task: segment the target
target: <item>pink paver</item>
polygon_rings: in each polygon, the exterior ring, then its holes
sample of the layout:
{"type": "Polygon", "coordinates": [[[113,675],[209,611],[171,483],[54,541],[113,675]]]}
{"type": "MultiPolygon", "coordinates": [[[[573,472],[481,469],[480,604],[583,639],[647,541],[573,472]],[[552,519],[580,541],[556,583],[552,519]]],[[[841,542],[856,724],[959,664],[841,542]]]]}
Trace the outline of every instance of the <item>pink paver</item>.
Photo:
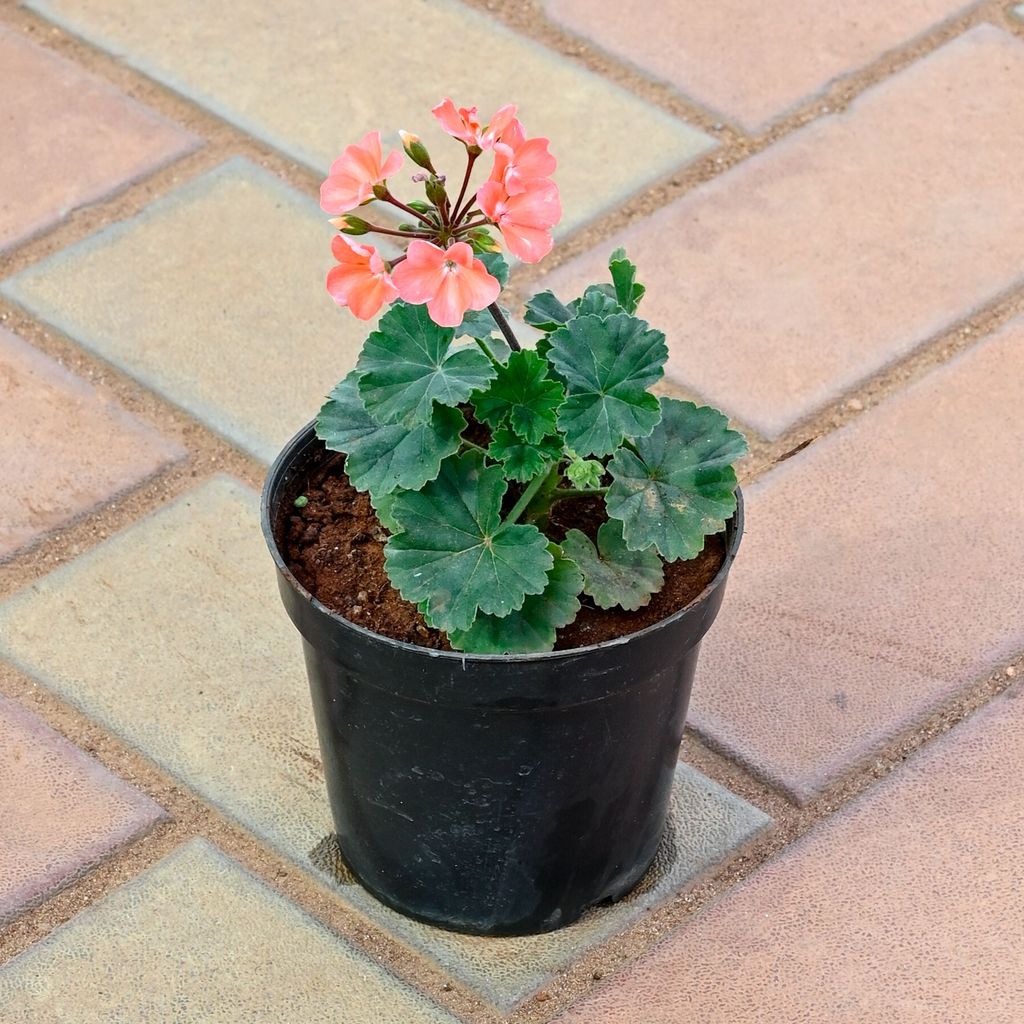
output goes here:
{"type": "Polygon", "coordinates": [[[1024,387],[1024,318],[1018,320],[768,474],[747,491],[747,530],[720,615],[703,646],[690,722],[714,743],[803,800],[963,688],[1024,651],[1024,417],[1018,414],[1024,387]]]}
{"type": "Polygon", "coordinates": [[[116,404],[12,334],[0,329],[0,462],[3,486],[0,490],[0,560],[54,528],[63,526],[184,456],[184,450],[132,416],[116,404]]]}
{"type": "Polygon", "coordinates": [[[0,923],[85,872],[97,862],[165,817],[161,808],[143,794],[123,782],[24,709],[0,695],[0,923]]]}
{"type": "Polygon", "coordinates": [[[1018,168],[1024,165],[1024,41],[988,24],[974,29],[862,95],[844,114],[822,119],[702,186],[551,275],[544,283],[566,299],[603,271],[605,257],[617,245],[624,245],[649,289],[639,312],[667,334],[670,351],[667,375],[772,438],[1024,279],[1024,209],[1018,168]]]}
{"type": "Polygon", "coordinates": [[[802,1024],[1019,1024],[1024,1000],[1024,786],[1024,695],[1018,687],[909,761],[900,771],[794,846],[595,994],[558,1019],[559,1024],[682,1024],[757,1024],[798,1021],[802,1024]]]}
{"type": "Polygon", "coordinates": [[[111,193],[196,147],[199,140],[76,66],[20,37],[15,31],[0,29],[0,124],[5,144],[0,145],[0,249],[42,230],[72,210],[111,193]]]}
{"type": "Polygon", "coordinates": [[[640,9],[611,0],[545,0],[544,7],[556,21],[714,110],[754,131],[825,89],[836,78],[855,71],[946,20],[977,5],[959,0],[860,0],[853,4],[833,4],[812,0],[717,0],[713,3],[689,3],[684,0],[670,0],[640,9]]]}

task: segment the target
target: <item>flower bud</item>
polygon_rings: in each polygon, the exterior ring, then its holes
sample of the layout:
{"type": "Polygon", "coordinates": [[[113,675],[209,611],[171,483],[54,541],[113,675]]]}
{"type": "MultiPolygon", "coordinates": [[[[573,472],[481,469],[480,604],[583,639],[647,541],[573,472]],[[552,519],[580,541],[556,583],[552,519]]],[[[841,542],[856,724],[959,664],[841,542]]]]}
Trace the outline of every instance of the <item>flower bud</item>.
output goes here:
{"type": "Polygon", "coordinates": [[[439,176],[435,175],[427,180],[425,187],[427,198],[434,204],[439,207],[443,204],[447,197],[444,184],[445,180],[444,176],[439,176]]]}
{"type": "Polygon", "coordinates": [[[484,253],[497,253],[501,251],[501,246],[490,234],[486,228],[478,228],[470,232],[466,238],[475,253],[479,254],[484,253]]]}
{"type": "Polygon", "coordinates": [[[375,198],[381,200],[387,199],[390,193],[385,182],[380,182],[373,185],[372,190],[375,198]]]}
{"type": "Polygon", "coordinates": [[[329,223],[343,233],[356,236],[365,234],[372,229],[370,225],[360,218],[349,215],[343,215],[329,219],[329,223]]]}
{"type": "Polygon", "coordinates": [[[434,169],[428,152],[418,136],[412,133],[400,130],[399,134],[406,154],[419,166],[433,173],[434,169]]]}

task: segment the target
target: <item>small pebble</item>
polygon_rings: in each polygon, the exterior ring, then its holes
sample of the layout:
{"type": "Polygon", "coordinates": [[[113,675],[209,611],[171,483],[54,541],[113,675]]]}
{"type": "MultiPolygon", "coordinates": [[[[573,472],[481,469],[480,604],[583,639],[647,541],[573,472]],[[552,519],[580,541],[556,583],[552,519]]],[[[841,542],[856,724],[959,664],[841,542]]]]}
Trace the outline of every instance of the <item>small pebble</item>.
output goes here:
{"type": "Polygon", "coordinates": [[[863,410],[864,406],[862,401],[854,398],[849,400],[846,404],[848,409],[859,412],[863,410]]]}
{"type": "Polygon", "coordinates": [[[724,123],[720,122],[716,122],[713,126],[713,130],[720,131],[724,129],[724,123]]]}
{"type": "Polygon", "coordinates": [[[1005,675],[1009,678],[1014,678],[1017,673],[1016,667],[1012,666],[1007,666],[1005,670],[1005,675]]]}
{"type": "Polygon", "coordinates": [[[452,991],[453,987],[450,983],[446,982],[442,984],[442,991],[448,992],[452,991]]]}
{"type": "Polygon", "coordinates": [[[357,593],[357,599],[360,603],[364,604],[368,602],[369,598],[368,592],[364,590],[357,593]]]}
{"type": "Polygon", "coordinates": [[[603,972],[599,970],[595,970],[592,975],[593,980],[598,981],[603,978],[603,972]]]}
{"type": "Polygon", "coordinates": [[[358,604],[352,606],[351,610],[352,614],[356,615],[361,614],[362,610],[362,606],[358,604]]]}
{"type": "Polygon", "coordinates": [[[550,999],[550,995],[547,991],[541,990],[543,991],[538,992],[535,998],[537,1002],[545,1002],[550,999]]]}

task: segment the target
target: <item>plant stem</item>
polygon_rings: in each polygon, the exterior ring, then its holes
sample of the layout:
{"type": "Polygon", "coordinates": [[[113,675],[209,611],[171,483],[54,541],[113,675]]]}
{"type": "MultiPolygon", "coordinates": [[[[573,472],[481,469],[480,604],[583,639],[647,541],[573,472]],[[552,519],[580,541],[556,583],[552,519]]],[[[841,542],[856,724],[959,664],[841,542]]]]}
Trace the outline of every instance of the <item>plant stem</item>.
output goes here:
{"type": "Polygon", "coordinates": [[[486,217],[483,217],[479,220],[474,222],[470,222],[460,225],[457,230],[461,233],[475,228],[489,225],[491,222],[486,217]]]}
{"type": "Polygon", "coordinates": [[[495,367],[500,369],[503,365],[496,357],[484,340],[479,338],[474,338],[474,340],[495,367]]]}
{"type": "MultiPolygon", "coordinates": [[[[454,214],[452,220],[453,225],[457,225],[463,214],[459,209],[466,193],[474,164],[479,154],[469,152],[468,154],[466,170],[460,191],[454,205],[454,214]]],[[[469,204],[472,205],[472,199],[469,204]]]]}
{"type": "MultiPolygon", "coordinates": [[[[367,231],[371,233],[377,233],[406,238],[410,238],[431,239],[434,235],[423,232],[415,232],[394,230],[375,225],[367,224],[367,231]]],[[[359,236],[350,236],[354,238],[359,236]]]]}
{"type": "Polygon", "coordinates": [[[522,350],[520,344],[516,338],[507,320],[504,316],[496,302],[487,307],[513,352],[518,352],[522,350]]]}
{"type": "Polygon", "coordinates": [[[604,495],[609,491],[609,487],[600,487],[592,489],[564,488],[557,489],[552,496],[552,503],[567,498],[585,496],[589,496],[604,495]]]}
{"type": "Polygon", "coordinates": [[[436,227],[427,217],[418,211],[402,202],[388,192],[385,198],[385,201],[403,210],[417,218],[423,223],[432,228],[436,227]]]}
{"type": "Polygon", "coordinates": [[[557,461],[537,474],[530,482],[505,520],[505,524],[510,525],[515,524],[540,489],[547,481],[553,471],[557,473],[558,465],[557,461]]]}
{"type": "Polygon", "coordinates": [[[463,438],[461,440],[461,444],[467,448],[481,453],[487,456],[487,449],[484,448],[467,439],[463,438]]]}

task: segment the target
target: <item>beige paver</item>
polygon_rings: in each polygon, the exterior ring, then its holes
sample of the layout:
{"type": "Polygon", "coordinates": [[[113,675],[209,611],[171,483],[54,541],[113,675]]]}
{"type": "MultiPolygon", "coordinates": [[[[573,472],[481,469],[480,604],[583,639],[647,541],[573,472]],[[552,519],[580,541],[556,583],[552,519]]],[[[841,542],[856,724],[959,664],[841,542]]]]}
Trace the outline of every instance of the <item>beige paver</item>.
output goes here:
{"type": "Polygon", "coordinates": [[[105,196],[196,147],[198,139],[73,64],[19,36],[15,30],[0,28],[0,122],[5,142],[0,147],[0,250],[41,230],[74,209],[105,196]]]}
{"type": "Polygon", "coordinates": [[[704,644],[690,721],[716,743],[802,798],[858,762],[972,681],[1024,651],[1024,519],[1020,483],[1024,470],[1024,420],[1016,412],[1024,383],[1024,320],[1016,319],[990,338],[777,468],[745,491],[747,531],[721,614],[704,644]]]}
{"type": "Polygon", "coordinates": [[[162,819],[163,811],[150,799],[123,782],[24,709],[0,695],[0,915],[0,924],[89,870],[96,863],[162,819]]]}
{"type": "Polygon", "coordinates": [[[758,3],[728,0],[696,5],[677,0],[654,4],[639,17],[636,8],[609,0],[544,0],[544,7],[555,20],[654,77],[665,80],[690,97],[750,129],[758,129],[823,90],[837,78],[862,67],[952,17],[978,5],[961,0],[860,0],[856,4],[838,5],[809,0],[762,0],[758,3]]]}
{"type": "Polygon", "coordinates": [[[696,189],[658,213],[549,276],[559,293],[607,274],[602,265],[615,245],[625,245],[649,287],[640,312],[669,336],[668,375],[772,438],[1024,278],[1024,209],[1013,169],[1024,161],[1024,41],[988,24],[974,29],[864,93],[843,114],[826,117],[696,189]]]}
{"type": "MultiPolygon", "coordinates": [[[[280,606],[271,563],[259,532],[255,495],[225,478],[216,478],[0,605],[0,653],[118,734],[307,870],[315,871],[308,855],[331,827],[298,636],[280,606]],[[50,628],[54,620],[68,624],[57,634],[50,628]]],[[[597,912],[571,929],[532,939],[491,940],[453,935],[408,920],[380,905],[358,886],[343,885],[334,889],[347,902],[450,971],[495,1004],[507,1008],[540,985],[581,950],[607,938],[729,856],[769,823],[764,814],[691,769],[681,766],[672,835],[661,864],[634,899],[597,912]]]]}
{"type": "Polygon", "coordinates": [[[98,1024],[215,1020],[219,1024],[308,1024],[319,1021],[343,1021],[347,1024],[456,1024],[455,1018],[417,993],[201,839],[196,839],[86,910],[0,970],[0,1014],[5,1024],[37,1024],[41,1021],[98,1024]]]}
{"type": "MultiPolygon", "coordinates": [[[[414,130],[430,143],[439,167],[461,175],[461,145],[449,143],[443,151],[429,109],[448,94],[460,105],[478,104],[485,117],[506,102],[516,102],[531,134],[549,135],[560,164],[557,176],[566,207],[562,231],[578,226],[711,146],[711,138],[557,54],[508,30],[496,21],[461,4],[442,0],[410,5],[402,0],[310,0],[279,3],[255,16],[239,17],[235,7],[196,0],[172,0],[157,7],[146,0],[124,0],[115,7],[104,0],[34,0],[31,6],[316,169],[324,171],[344,147],[372,129],[381,129],[396,143],[398,129],[414,130]],[[643,138],[643,145],[623,145],[623,139],[643,138]]],[[[405,167],[399,176],[405,183],[415,168],[405,167]]]]}
{"type": "Polygon", "coordinates": [[[64,526],[184,456],[181,446],[165,438],[19,338],[0,328],[0,462],[3,485],[0,489],[0,561],[52,529],[64,526]]]}
{"type": "Polygon", "coordinates": [[[140,215],[102,231],[6,281],[1,290],[56,327],[180,405],[250,453],[269,462],[293,432],[314,416],[329,390],[352,367],[370,327],[334,305],[324,288],[324,275],[333,262],[330,253],[331,228],[315,203],[248,161],[235,158],[150,205],[140,215]]]}
{"type": "Polygon", "coordinates": [[[896,1024],[1017,1024],[1024,998],[1024,891],[1018,882],[1024,870],[1024,789],[1020,784],[1024,743],[1024,698],[1019,687],[949,733],[831,821],[825,823],[597,993],[558,1019],[560,1024],[613,1024],[643,1020],[645,1024],[676,1024],[683,1020],[714,1024],[761,1024],[766,1021],[799,1021],[803,1024],[858,1024],[882,1020],[896,1024]]]}

